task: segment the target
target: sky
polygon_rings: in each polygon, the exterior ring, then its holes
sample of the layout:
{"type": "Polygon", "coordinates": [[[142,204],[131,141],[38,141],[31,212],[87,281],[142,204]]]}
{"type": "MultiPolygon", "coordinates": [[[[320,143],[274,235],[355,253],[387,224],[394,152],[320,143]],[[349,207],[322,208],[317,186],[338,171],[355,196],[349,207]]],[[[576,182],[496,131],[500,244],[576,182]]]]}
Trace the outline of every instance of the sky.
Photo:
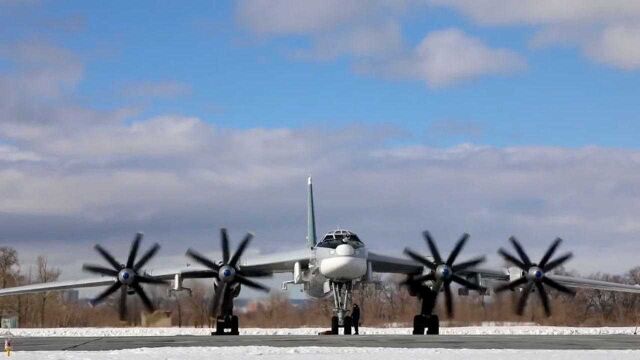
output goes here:
{"type": "Polygon", "coordinates": [[[430,230],[445,253],[464,231],[472,235],[465,255],[488,254],[490,264],[501,264],[495,252],[515,234],[535,258],[558,236],[565,240],[563,247],[576,255],[567,267],[586,275],[596,272],[621,273],[639,264],[640,154],[637,137],[640,132],[640,3],[636,1],[566,0],[447,0],[397,1],[313,0],[153,2],[22,1],[0,0],[0,244],[18,248],[25,272],[40,253],[63,270],[63,278],[82,277],[81,263],[99,260],[91,247],[99,242],[123,258],[136,231],[144,232],[146,246],[158,241],[164,248],[151,267],[183,264],[188,246],[216,257],[219,253],[218,228],[226,226],[237,243],[247,230],[257,234],[249,255],[304,247],[306,231],[306,177],[314,176],[319,233],[341,227],[356,231],[372,250],[399,255],[405,245],[427,252],[420,232],[430,230]]]}

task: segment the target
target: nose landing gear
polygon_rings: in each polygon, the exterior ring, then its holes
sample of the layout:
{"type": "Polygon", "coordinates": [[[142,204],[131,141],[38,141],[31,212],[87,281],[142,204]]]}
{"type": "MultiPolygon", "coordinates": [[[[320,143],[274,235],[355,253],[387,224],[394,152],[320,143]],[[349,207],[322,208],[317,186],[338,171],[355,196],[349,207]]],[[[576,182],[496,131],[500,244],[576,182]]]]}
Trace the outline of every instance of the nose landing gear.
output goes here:
{"type": "Polygon", "coordinates": [[[334,310],[333,308],[334,315],[331,319],[331,335],[339,335],[339,329],[343,327],[343,335],[351,335],[352,331],[353,321],[350,315],[350,307],[352,299],[352,281],[342,283],[330,281],[330,285],[332,290],[334,301],[334,310]]]}

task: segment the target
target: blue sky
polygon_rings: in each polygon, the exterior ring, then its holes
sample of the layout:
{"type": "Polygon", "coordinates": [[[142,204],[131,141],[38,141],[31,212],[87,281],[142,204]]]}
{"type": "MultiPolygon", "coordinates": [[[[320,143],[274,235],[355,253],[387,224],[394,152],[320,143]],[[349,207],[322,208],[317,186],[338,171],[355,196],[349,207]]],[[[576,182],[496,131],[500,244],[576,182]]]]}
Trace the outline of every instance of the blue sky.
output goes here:
{"type": "Polygon", "coordinates": [[[446,146],[467,142],[500,146],[528,145],[637,147],[640,77],[638,69],[622,69],[591,61],[574,45],[535,48],[528,43],[539,27],[528,24],[506,26],[484,26],[447,7],[419,7],[397,17],[407,47],[413,47],[432,31],[455,28],[493,48],[504,48],[517,53],[527,62],[527,68],[514,73],[480,76],[444,87],[429,87],[422,79],[399,79],[354,72],[356,60],[347,54],[328,60],[298,59],[290,54],[294,49],[309,47],[313,36],[303,33],[272,36],[253,32],[238,21],[239,4],[223,1],[192,2],[187,6],[172,2],[99,2],[65,1],[15,8],[3,16],[5,30],[0,32],[3,42],[8,43],[34,39],[44,39],[79,53],[86,65],[85,75],[76,95],[83,104],[100,109],[111,109],[127,105],[140,109],[139,117],[167,113],[196,116],[222,127],[244,128],[261,127],[273,128],[309,126],[339,128],[351,123],[392,125],[406,131],[401,142],[446,146]],[[173,82],[183,84],[188,90],[184,94],[143,101],[122,96],[122,87],[143,82],[173,82]],[[431,133],[432,126],[449,122],[457,124],[451,131],[431,133]],[[42,26],[56,22],[76,24],[66,32],[61,26],[42,26]],[[474,129],[471,133],[463,131],[466,124],[474,129]]]}
{"type": "Polygon", "coordinates": [[[319,233],[339,225],[354,230],[374,249],[399,255],[404,245],[422,249],[421,230],[429,229],[446,246],[465,231],[473,235],[468,252],[487,254],[497,263],[495,252],[514,233],[537,254],[559,235],[576,254],[573,264],[584,272],[608,269],[621,273],[635,265],[640,228],[640,153],[637,136],[640,132],[640,3],[634,0],[606,3],[596,0],[556,2],[549,0],[306,0],[166,2],[11,1],[0,0],[0,207],[0,244],[10,243],[31,260],[47,248],[52,264],[61,264],[66,278],[79,277],[83,259],[94,257],[92,245],[99,242],[125,253],[136,230],[163,245],[164,263],[181,265],[187,245],[215,255],[218,227],[227,226],[237,239],[247,230],[257,233],[256,251],[284,250],[304,244],[306,176],[315,176],[319,233]]]}

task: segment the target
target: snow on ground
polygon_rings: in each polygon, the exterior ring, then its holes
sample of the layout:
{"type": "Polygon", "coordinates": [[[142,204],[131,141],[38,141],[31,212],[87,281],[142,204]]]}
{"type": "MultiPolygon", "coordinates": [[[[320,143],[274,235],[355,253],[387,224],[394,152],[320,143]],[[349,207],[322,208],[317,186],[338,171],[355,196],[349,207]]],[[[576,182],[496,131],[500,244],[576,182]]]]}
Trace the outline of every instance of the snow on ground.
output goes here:
{"type": "Polygon", "coordinates": [[[640,351],[580,350],[494,350],[442,349],[404,349],[382,348],[334,348],[312,347],[280,348],[270,347],[247,346],[249,347],[233,347],[211,348],[198,347],[186,348],[149,348],[113,351],[91,352],[80,351],[74,352],[53,351],[49,352],[16,352],[12,354],[12,358],[23,360],[104,360],[118,359],[135,360],[201,360],[250,359],[273,360],[301,359],[310,360],[334,360],[338,358],[347,358],[351,360],[433,359],[442,360],[460,360],[464,359],[485,360],[507,359],[530,360],[547,360],[578,359],[582,360],[613,359],[619,360],[636,359],[640,358],[640,351]]]}
{"type": "MultiPolygon", "coordinates": [[[[212,329],[206,328],[149,328],[130,327],[126,328],[45,328],[23,329],[11,329],[10,332],[0,330],[0,336],[31,337],[45,337],[58,336],[81,337],[128,336],[165,336],[188,335],[210,335],[212,329]]],[[[559,327],[530,325],[532,326],[481,326],[459,327],[441,327],[441,334],[448,335],[595,335],[634,334],[635,327],[559,327]]],[[[240,330],[242,335],[316,335],[322,331],[326,331],[326,328],[245,328],[240,330]]],[[[401,334],[405,335],[413,333],[411,328],[385,328],[361,327],[359,332],[364,335],[401,334]]]]}

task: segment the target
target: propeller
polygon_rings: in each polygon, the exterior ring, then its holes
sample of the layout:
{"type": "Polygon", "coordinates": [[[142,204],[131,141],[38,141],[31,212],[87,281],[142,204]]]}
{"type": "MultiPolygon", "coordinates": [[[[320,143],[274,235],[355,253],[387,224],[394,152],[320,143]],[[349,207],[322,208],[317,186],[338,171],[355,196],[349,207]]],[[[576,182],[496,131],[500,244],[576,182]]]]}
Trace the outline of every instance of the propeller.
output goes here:
{"type": "Polygon", "coordinates": [[[553,260],[551,258],[562,241],[560,238],[556,238],[544,255],[538,264],[532,263],[521,245],[514,236],[509,239],[519,256],[519,258],[517,258],[501,248],[498,252],[504,259],[514,264],[523,271],[523,276],[517,279],[495,289],[496,292],[501,292],[523,286],[523,292],[518,302],[516,312],[519,316],[523,314],[529,295],[535,286],[547,316],[551,316],[551,310],[547,293],[544,284],[565,294],[575,295],[575,291],[561,284],[546,276],[546,273],[560,266],[572,257],[572,253],[568,253],[553,260]]]}
{"type": "Polygon", "coordinates": [[[163,280],[147,275],[142,269],[151,258],[157,253],[160,248],[159,244],[154,244],[140,259],[136,261],[138,251],[143,235],[142,233],[137,233],[131,245],[126,264],[121,264],[105,249],[100,244],[94,246],[96,250],[111,266],[111,268],[105,267],[99,265],[83,264],[83,270],[91,273],[114,277],[116,281],[96,297],[90,301],[90,305],[94,306],[102,302],[108,297],[120,289],[119,315],[123,322],[126,318],[127,311],[126,302],[127,293],[131,290],[139,296],[148,312],[153,312],[155,308],[145,292],[141,284],[150,284],[169,285],[163,280]]]}
{"type": "Polygon", "coordinates": [[[433,258],[432,261],[416,253],[409,248],[405,248],[404,253],[416,261],[422,264],[431,271],[425,275],[409,277],[405,283],[414,289],[420,289],[425,281],[431,280],[435,282],[437,287],[442,285],[444,289],[447,314],[450,318],[454,315],[453,302],[451,291],[451,283],[454,282],[472,290],[483,291],[486,289],[477,284],[469,281],[457,273],[475,266],[485,261],[484,257],[475,258],[471,260],[456,264],[455,261],[469,237],[469,234],[463,234],[454,247],[448,258],[445,261],[441,256],[433,239],[428,231],[424,231],[423,235],[427,243],[433,258]]]}
{"type": "Polygon", "coordinates": [[[231,291],[235,290],[237,283],[260,291],[269,292],[270,288],[264,285],[249,279],[249,277],[264,277],[271,274],[260,271],[250,271],[242,270],[238,264],[240,259],[253,237],[252,233],[248,233],[240,243],[235,253],[231,254],[229,247],[229,241],[227,230],[223,228],[220,232],[223,258],[221,262],[214,262],[198,252],[192,249],[188,249],[186,255],[209,270],[200,270],[182,273],[184,278],[213,278],[217,279],[217,288],[210,303],[210,316],[215,318],[221,306],[224,308],[225,302],[229,297],[231,291]]]}

